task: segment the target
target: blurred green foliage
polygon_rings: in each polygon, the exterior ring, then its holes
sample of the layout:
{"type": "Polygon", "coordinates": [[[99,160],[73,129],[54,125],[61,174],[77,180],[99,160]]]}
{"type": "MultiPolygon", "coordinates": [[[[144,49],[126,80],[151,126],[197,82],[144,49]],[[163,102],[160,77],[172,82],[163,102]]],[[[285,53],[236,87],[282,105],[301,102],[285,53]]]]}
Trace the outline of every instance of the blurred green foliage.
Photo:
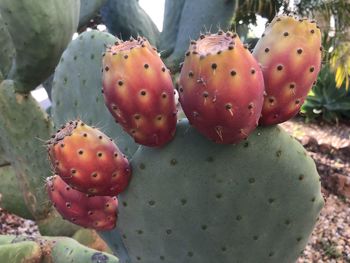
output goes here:
{"type": "Polygon", "coordinates": [[[328,65],[323,67],[319,74],[318,79],[316,85],[312,89],[302,107],[302,114],[306,117],[306,121],[318,120],[322,120],[331,123],[338,123],[342,119],[350,119],[350,93],[345,86],[345,81],[340,88],[336,88],[335,73],[331,71],[330,66],[328,65]]]}

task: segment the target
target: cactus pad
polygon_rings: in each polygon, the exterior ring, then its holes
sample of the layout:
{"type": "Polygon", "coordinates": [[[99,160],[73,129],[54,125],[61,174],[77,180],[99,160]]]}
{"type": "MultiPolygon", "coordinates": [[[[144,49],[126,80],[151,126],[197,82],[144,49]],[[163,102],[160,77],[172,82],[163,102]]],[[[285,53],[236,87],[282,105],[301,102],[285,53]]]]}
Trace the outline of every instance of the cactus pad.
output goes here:
{"type": "Polygon", "coordinates": [[[120,38],[126,40],[131,37],[135,38],[140,35],[144,36],[149,39],[151,44],[156,45],[158,41],[159,37],[159,32],[156,26],[152,20],[147,14],[140,6],[137,0],[130,0],[126,1],[122,0],[107,0],[107,3],[101,8],[101,12],[102,20],[108,29],[110,33],[120,38]]]}
{"type": "Polygon", "coordinates": [[[314,162],[298,142],[277,126],[259,128],[253,132],[249,139],[237,145],[219,145],[209,141],[196,132],[186,121],[182,120],[178,125],[175,139],[161,150],[142,147],[133,156],[133,178],[127,190],[119,196],[119,217],[118,225],[131,258],[131,262],[157,263],[164,262],[176,263],[181,262],[206,263],[217,262],[224,263],[241,262],[248,263],[265,262],[288,263],[295,261],[307,242],[324,202],[320,190],[321,186],[314,162]]]}
{"type": "Polygon", "coordinates": [[[44,218],[50,209],[44,189],[44,179],[50,175],[50,167],[48,162],[44,145],[44,141],[48,139],[52,130],[52,123],[45,112],[43,112],[39,105],[31,95],[22,95],[15,92],[15,85],[13,81],[6,80],[2,82],[0,86],[0,142],[4,149],[6,155],[11,162],[12,166],[15,170],[18,182],[22,191],[26,203],[29,210],[36,219],[44,218]]]}
{"type": "Polygon", "coordinates": [[[106,1],[107,0],[81,0],[79,24],[79,27],[81,27],[88,23],[90,19],[91,19],[97,14],[101,7],[106,1]]]}
{"type": "Polygon", "coordinates": [[[1,78],[6,79],[7,75],[8,74],[12,64],[12,60],[14,56],[15,52],[13,44],[4,20],[3,21],[2,17],[0,12],[0,48],[1,46],[0,55],[0,62],[1,60],[0,66],[0,82],[2,81],[1,78]]]}
{"type": "Polygon", "coordinates": [[[9,236],[0,235],[0,256],[1,262],[22,263],[45,263],[49,262],[60,263],[78,263],[82,262],[87,263],[119,263],[119,259],[110,254],[91,249],[80,244],[76,241],[70,238],[64,237],[50,237],[42,236],[38,237],[18,236],[9,235],[9,236]]]}
{"type": "Polygon", "coordinates": [[[79,18],[80,0],[59,0],[61,1],[49,0],[46,1],[38,0],[29,1],[25,0],[2,0],[0,3],[0,13],[6,26],[16,52],[14,61],[7,78],[15,80],[19,83],[15,89],[20,92],[27,92],[35,88],[47,78],[50,76],[60,57],[67,44],[69,43],[73,34],[77,28],[79,18]]]}

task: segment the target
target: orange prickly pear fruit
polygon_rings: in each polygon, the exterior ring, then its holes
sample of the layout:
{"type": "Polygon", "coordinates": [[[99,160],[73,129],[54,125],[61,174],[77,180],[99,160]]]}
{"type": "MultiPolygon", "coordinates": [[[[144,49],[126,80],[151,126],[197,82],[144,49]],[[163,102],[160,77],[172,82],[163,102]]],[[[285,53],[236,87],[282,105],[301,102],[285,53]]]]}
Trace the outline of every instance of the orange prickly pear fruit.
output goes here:
{"type": "Polygon", "coordinates": [[[48,142],[48,151],[52,166],[54,170],[68,185],[77,190],[91,195],[110,196],[114,196],[125,190],[129,182],[131,175],[131,169],[127,159],[112,140],[96,128],[91,127],[79,120],[69,122],[60,129],[48,142]]]}
{"type": "Polygon", "coordinates": [[[116,197],[104,196],[91,196],[73,189],[61,179],[59,175],[55,175],[48,178],[46,185],[47,191],[50,199],[57,211],[61,214],[63,218],[73,223],[84,227],[91,228],[102,231],[105,230],[110,230],[115,227],[117,219],[117,215],[118,201],[116,197]]]}
{"type": "Polygon", "coordinates": [[[175,133],[177,119],[173,85],[170,73],[165,66],[156,50],[152,47],[146,39],[140,37],[136,40],[132,39],[124,42],[120,41],[116,42],[114,46],[108,47],[103,59],[103,92],[106,105],[115,119],[123,128],[126,132],[132,136],[137,143],[148,146],[162,146],[172,140],[175,133]]]}
{"type": "Polygon", "coordinates": [[[258,63],[236,34],[229,32],[220,31],[216,34],[208,35],[201,35],[197,41],[192,41],[188,51],[181,71],[179,83],[179,99],[182,107],[190,123],[209,139],[221,144],[230,144],[237,143],[246,138],[256,128],[261,112],[263,102],[264,84],[262,73],[258,63]]]}
{"type": "Polygon", "coordinates": [[[298,112],[313,84],[316,80],[321,67],[322,48],[321,45],[321,33],[315,22],[307,19],[298,19],[292,16],[282,15],[274,18],[270,25],[268,25],[263,36],[258,42],[253,52],[253,54],[260,64],[263,72],[266,92],[260,123],[263,125],[270,125],[284,122],[296,115],[298,112]]]}

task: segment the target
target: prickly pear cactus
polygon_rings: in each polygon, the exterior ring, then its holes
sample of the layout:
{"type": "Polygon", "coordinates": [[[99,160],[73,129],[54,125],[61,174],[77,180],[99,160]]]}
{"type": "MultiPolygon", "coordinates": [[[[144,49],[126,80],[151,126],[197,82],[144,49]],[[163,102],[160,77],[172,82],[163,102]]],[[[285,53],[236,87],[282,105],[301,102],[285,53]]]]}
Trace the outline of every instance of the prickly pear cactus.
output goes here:
{"type": "Polygon", "coordinates": [[[60,0],[62,1],[50,0],[45,1],[37,0],[32,1],[20,0],[0,0],[0,13],[10,37],[16,53],[10,72],[4,76],[8,79],[14,79],[17,83],[16,90],[22,92],[26,92],[33,89],[50,76],[61,54],[70,40],[78,25],[80,4],[80,0],[60,0]]]}
{"type": "Polygon", "coordinates": [[[248,263],[265,262],[288,263],[294,262],[306,244],[324,202],[320,190],[319,178],[314,163],[302,146],[278,126],[259,128],[245,141],[235,146],[214,144],[197,133],[186,121],[182,120],[178,126],[175,139],[161,150],[142,147],[133,156],[133,178],[127,190],[119,196],[120,207],[118,225],[132,262],[156,263],[161,262],[177,263],[181,262],[206,263],[218,262],[222,263],[241,262],[248,263]]]}
{"type": "Polygon", "coordinates": [[[106,45],[112,45],[117,39],[109,34],[93,30],[91,31],[82,33],[78,38],[71,42],[62,56],[55,72],[52,91],[52,107],[51,111],[54,122],[57,127],[73,119],[80,118],[89,125],[96,125],[102,129],[107,135],[115,139],[121,151],[130,157],[135,152],[138,146],[133,141],[122,129],[121,127],[117,125],[105,106],[104,99],[101,93],[102,85],[102,54],[105,50],[106,45]]]}

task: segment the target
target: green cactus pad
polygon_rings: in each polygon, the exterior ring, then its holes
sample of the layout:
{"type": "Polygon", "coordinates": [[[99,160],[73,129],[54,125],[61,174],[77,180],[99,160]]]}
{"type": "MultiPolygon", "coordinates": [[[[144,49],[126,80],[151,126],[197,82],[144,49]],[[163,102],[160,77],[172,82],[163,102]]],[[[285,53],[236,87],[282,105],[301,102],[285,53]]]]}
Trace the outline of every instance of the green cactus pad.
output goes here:
{"type": "Polygon", "coordinates": [[[166,0],[165,3],[164,17],[163,26],[163,30],[160,35],[159,49],[162,51],[162,57],[165,58],[167,57],[174,51],[178,32],[179,30],[181,16],[183,7],[185,0],[166,0]]]}
{"type": "Polygon", "coordinates": [[[44,237],[8,236],[0,235],[0,259],[5,260],[0,262],[23,263],[29,262],[34,263],[46,263],[50,262],[59,263],[115,263],[119,263],[119,259],[110,254],[91,249],[80,244],[76,241],[70,238],[64,237],[44,237]]]}
{"type": "Polygon", "coordinates": [[[0,12],[0,48],[1,46],[0,55],[0,62],[1,60],[0,67],[0,81],[1,83],[1,79],[5,79],[6,78],[11,67],[13,58],[15,53],[14,47],[10,36],[4,21],[0,12]]]}
{"type": "MultiPolygon", "coordinates": [[[[181,17],[179,20],[177,10],[174,14],[174,18],[170,16],[164,20],[166,26],[172,18],[174,22],[178,21],[178,27],[174,25],[168,28],[165,27],[162,33],[163,37],[160,39],[166,44],[160,44],[161,48],[165,48],[167,41],[167,36],[169,35],[176,34],[175,47],[172,53],[165,61],[168,67],[175,72],[179,70],[179,64],[183,61],[185,53],[189,46],[191,39],[198,39],[200,32],[204,33],[208,31],[213,33],[218,31],[219,28],[226,30],[230,29],[230,24],[235,11],[235,4],[236,0],[219,0],[215,1],[201,0],[186,0],[184,4],[178,3],[174,3],[178,0],[167,0],[167,7],[175,6],[178,8],[182,8],[181,17]],[[170,33],[166,31],[171,30],[170,33]]],[[[170,49],[174,45],[169,45],[170,49]]]]}
{"type": "Polygon", "coordinates": [[[60,214],[55,210],[57,209],[52,209],[47,215],[44,219],[36,220],[36,224],[38,225],[39,230],[42,235],[53,236],[71,236],[80,228],[79,226],[72,223],[67,220],[64,220],[60,214]]]}
{"type": "Polygon", "coordinates": [[[4,149],[6,155],[11,162],[12,167],[15,169],[18,182],[23,193],[28,209],[36,219],[45,217],[50,207],[44,186],[44,179],[50,175],[50,167],[47,159],[46,150],[43,142],[49,138],[52,128],[51,122],[31,95],[21,95],[15,92],[14,81],[3,81],[0,86],[0,142],[4,149]]]}
{"type": "Polygon", "coordinates": [[[99,236],[95,230],[91,229],[80,228],[72,237],[73,239],[77,241],[81,244],[88,247],[101,251],[106,252],[111,254],[112,252],[107,245],[103,239],[99,236]]]}
{"type": "Polygon", "coordinates": [[[41,262],[42,252],[40,248],[40,245],[32,241],[25,241],[20,243],[8,244],[0,245],[0,256],[1,262],[22,263],[28,263],[26,262],[35,263],[39,263],[41,262]]]}
{"type": "Polygon", "coordinates": [[[27,219],[34,219],[32,215],[28,209],[25,203],[24,198],[17,179],[15,171],[11,165],[7,164],[8,165],[0,165],[0,183],[1,181],[0,188],[0,204],[1,208],[5,209],[10,212],[27,219]]]}
{"type": "Polygon", "coordinates": [[[120,125],[116,124],[112,116],[105,105],[104,99],[101,92],[102,84],[102,75],[101,71],[102,65],[102,54],[105,50],[105,45],[112,44],[117,40],[112,35],[94,30],[81,34],[76,40],[72,41],[64,53],[56,70],[53,83],[52,94],[53,101],[51,110],[54,122],[57,127],[73,119],[80,118],[89,125],[94,125],[99,127],[109,136],[115,139],[118,146],[123,153],[130,156],[135,152],[138,146],[133,141],[131,137],[123,131],[120,125]]]}
{"type": "Polygon", "coordinates": [[[55,263],[68,263],[66,262],[75,263],[82,263],[80,262],[89,263],[119,263],[119,259],[114,256],[104,252],[97,251],[93,249],[88,248],[80,244],[76,241],[72,239],[68,238],[60,237],[55,238],[46,238],[50,241],[56,241],[52,248],[51,253],[51,258],[53,258],[55,263]]]}
{"type": "Polygon", "coordinates": [[[152,45],[157,45],[159,37],[159,32],[156,26],[152,20],[147,14],[139,5],[138,0],[108,0],[106,4],[101,8],[101,13],[103,22],[105,23],[110,33],[124,40],[128,40],[131,36],[135,38],[138,36],[142,36],[147,38],[152,45]]]}
{"type": "Polygon", "coordinates": [[[16,51],[15,61],[13,63],[7,78],[15,80],[21,84],[15,88],[20,92],[27,92],[35,88],[48,77],[51,75],[62,53],[66,46],[70,41],[73,34],[77,28],[79,18],[80,0],[62,0],[58,1],[54,0],[35,0],[31,1],[23,0],[0,0],[0,13],[6,25],[16,51]]]}
{"type": "Polygon", "coordinates": [[[106,1],[107,0],[81,0],[80,13],[79,23],[79,27],[81,27],[88,23],[90,19],[92,19],[98,12],[101,7],[106,1]]]}
{"type": "MultiPolygon", "coordinates": [[[[10,165],[10,162],[8,158],[5,154],[3,147],[0,144],[0,166],[3,166],[10,165]]],[[[1,87],[1,82],[0,85],[1,87]]]]}
{"type": "Polygon", "coordinates": [[[217,262],[224,263],[240,262],[249,263],[263,262],[291,263],[295,261],[307,242],[324,202],[320,190],[321,186],[314,162],[298,142],[277,126],[259,128],[245,141],[237,145],[218,145],[204,138],[189,125],[186,120],[182,120],[178,125],[175,139],[162,149],[140,148],[135,154],[132,161],[133,169],[133,178],[128,188],[119,198],[120,203],[118,225],[131,258],[131,262],[156,263],[161,262],[176,263],[180,262],[207,263],[217,262]]]}

